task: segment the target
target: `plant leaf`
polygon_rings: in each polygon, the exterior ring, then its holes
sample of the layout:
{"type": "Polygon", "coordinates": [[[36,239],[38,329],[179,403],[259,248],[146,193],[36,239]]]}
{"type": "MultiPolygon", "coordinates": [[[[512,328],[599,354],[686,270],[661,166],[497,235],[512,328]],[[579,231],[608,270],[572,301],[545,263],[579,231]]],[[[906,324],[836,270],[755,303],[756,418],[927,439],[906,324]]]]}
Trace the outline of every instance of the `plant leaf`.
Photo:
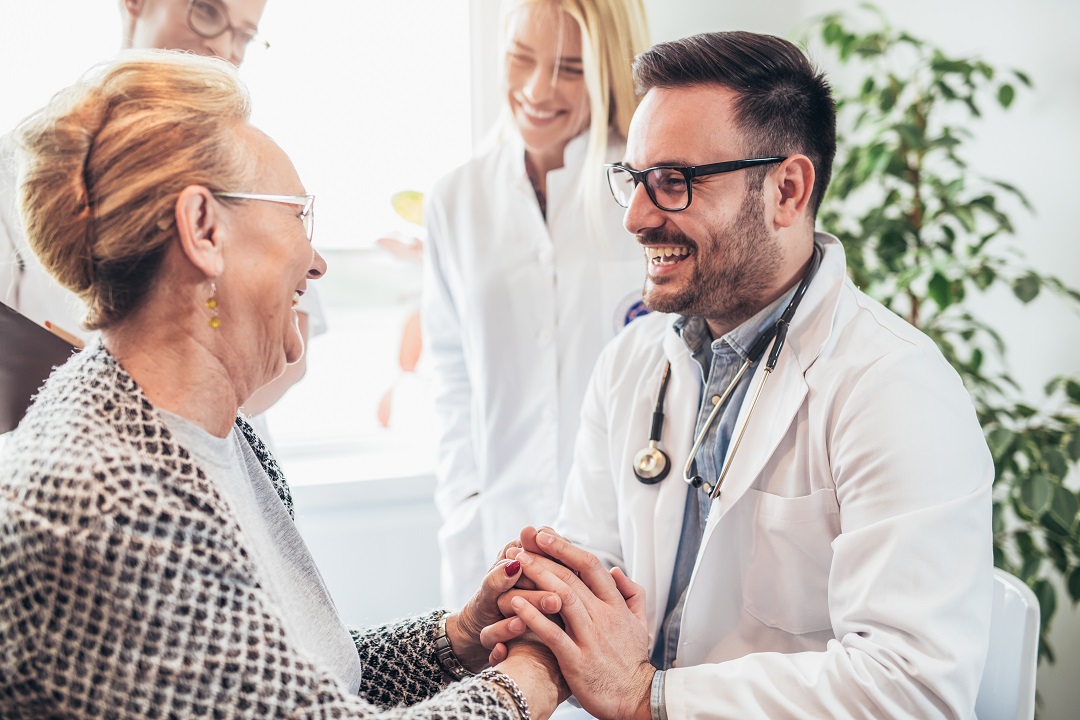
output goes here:
{"type": "Polygon", "coordinates": [[[1004,427],[999,426],[992,429],[987,435],[988,444],[995,459],[1000,459],[1009,446],[1012,442],[1015,435],[1012,431],[1004,427]]]}
{"type": "Polygon", "coordinates": [[[1067,396],[1075,403],[1080,404],[1080,382],[1070,379],[1065,382],[1065,388],[1067,396]]]}
{"type": "Polygon", "coordinates": [[[1015,88],[1009,84],[1003,84],[998,88],[997,98],[1000,105],[1004,108],[1008,108],[1012,103],[1015,97],[1015,88]]]}
{"type": "Polygon", "coordinates": [[[1067,451],[1071,460],[1074,462],[1080,461],[1080,430],[1073,432],[1066,446],[1067,451]]]}
{"type": "Polygon", "coordinates": [[[995,501],[992,506],[992,531],[995,537],[999,535],[1005,531],[1005,507],[1000,503],[995,501]]]}
{"type": "Polygon", "coordinates": [[[1080,513],[1080,501],[1074,493],[1062,486],[1054,487],[1053,499],[1048,512],[1051,517],[1065,528],[1071,530],[1076,526],[1078,513],[1080,513]]]}
{"type": "Polygon", "coordinates": [[[1057,448],[1051,447],[1044,450],[1043,459],[1047,470],[1054,479],[1063,480],[1068,472],[1068,461],[1064,453],[1057,448]]]}
{"type": "Polygon", "coordinates": [[[973,278],[976,285],[980,290],[986,290],[992,285],[996,278],[996,272],[990,267],[986,265],[982,265],[975,274],[973,278]]]}
{"type": "Polygon", "coordinates": [[[1080,566],[1076,566],[1072,571],[1068,577],[1067,585],[1068,591],[1073,602],[1075,603],[1080,602],[1080,566]]]}
{"type": "Polygon", "coordinates": [[[939,273],[935,273],[931,278],[928,285],[928,292],[930,296],[941,309],[947,308],[952,302],[951,284],[944,276],[939,273]]]}
{"type": "Polygon", "coordinates": [[[1042,560],[1042,555],[1025,554],[1019,576],[1024,582],[1029,582],[1036,577],[1041,566],[1042,560]]]}
{"type": "Polygon", "coordinates": [[[1051,583],[1044,579],[1039,579],[1033,584],[1032,589],[1039,601],[1040,607],[1041,627],[1045,628],[1049,627],[1050,620],[1056,610],[1057,599],[1055,590],[1051,583]]]}
{"type": "Polygon", "coordinates": [[[1024,507],[1028,510],[1032,517],[1037,518],[1045,513],[1052,501],[1054,488],[1051,482],[1041,473],[1034,473],[1021,479],[1020,486],[1020,500],[1024,507]]]}
{"type": "Polygon", "coordinates": [[[1028,273],[1013,281],[1012,288],[1015,296],[1022,302],[1026,304],[1030,302],[1039,294],[1040,286],[1038,278],[1033,273],[1028,273]]]}

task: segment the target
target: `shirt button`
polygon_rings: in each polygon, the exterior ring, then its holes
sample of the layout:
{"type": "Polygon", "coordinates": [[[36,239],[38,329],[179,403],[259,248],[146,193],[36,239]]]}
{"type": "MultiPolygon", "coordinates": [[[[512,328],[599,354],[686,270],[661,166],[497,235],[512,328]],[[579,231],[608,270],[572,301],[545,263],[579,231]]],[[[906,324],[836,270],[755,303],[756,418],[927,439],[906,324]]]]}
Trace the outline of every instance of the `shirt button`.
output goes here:
{"type": "Polygon", "coordinates": [[[715,395],[711,397],[711,402],[714,406],[718,404],[720,400],[720,396],[719,395],[715,395]]]}

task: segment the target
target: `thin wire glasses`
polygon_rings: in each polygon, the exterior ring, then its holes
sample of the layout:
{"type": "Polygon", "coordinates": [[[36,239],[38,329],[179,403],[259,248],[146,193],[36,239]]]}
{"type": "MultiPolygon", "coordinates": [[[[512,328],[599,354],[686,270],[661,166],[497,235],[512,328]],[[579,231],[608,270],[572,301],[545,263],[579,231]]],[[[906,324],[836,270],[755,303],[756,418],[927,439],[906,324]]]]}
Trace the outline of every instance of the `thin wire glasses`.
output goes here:
{"type": "Polygon", "coordinates": [[[309,243],[313,239],[314,216],[314,207],[315,196],[310,194],[304,195],[284,195],[229,192],[213,192],[214,197],[271,202],[298,206],[302,208],[299,216],[302,221],[309,243]]]}
{"type": "Polygon", "coordinates": [[[269,44],[253,29],[233,26],[226,7],[220,0],[189,0],[187,11],[187,22],[192,31],[205,39],[215,39],[227,31],[231,33],[233,48],[241,57],[249,46],[269,48],[269,44]]]}
{"type": "Polygon", "coordinates": [[[619,164],[605,164],[606,176],[611,193],[616,202],[624,208],[628,208],[637,185],[644,183],[649,198],[659,209],[670,212],[684,211],[692,201],[692,178],[731,172],[760,165],[783,162],[787,157],[766,157],[732,161],[696,166],[658,166],[640,170],[634,170],[619,164]]]}

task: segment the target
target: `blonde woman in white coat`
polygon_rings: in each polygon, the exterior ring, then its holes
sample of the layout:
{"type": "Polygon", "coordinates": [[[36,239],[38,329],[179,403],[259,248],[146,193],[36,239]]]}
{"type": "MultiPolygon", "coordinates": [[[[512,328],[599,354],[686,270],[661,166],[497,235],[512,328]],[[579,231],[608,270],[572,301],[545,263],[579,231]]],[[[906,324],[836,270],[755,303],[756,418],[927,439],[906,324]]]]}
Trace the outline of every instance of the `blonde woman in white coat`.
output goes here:
{"type": "Polygon", "coordinates": [[[591,368],[603,345],[641,310],[643,258],[639,246],[622,226],[622,211],[606,195],[602,165],[622,158],[625,136],[636,102],[629,68],[634,55],[648,46],[644,10],[640,0],[520,0],[506,4],[504,16],[506,99],[502,136],[490,150],[445,177],[430,195],[425,215],[428,228],[426,275],[422,312],[426,350],[433,361],[436,409],[442,424],[438,455],[436,502],[444,521],[440,533],[443,599],[451,602],[469,597],[502,548],[524,525],[553,521],[571,461],[581,402],[591,368]]]}

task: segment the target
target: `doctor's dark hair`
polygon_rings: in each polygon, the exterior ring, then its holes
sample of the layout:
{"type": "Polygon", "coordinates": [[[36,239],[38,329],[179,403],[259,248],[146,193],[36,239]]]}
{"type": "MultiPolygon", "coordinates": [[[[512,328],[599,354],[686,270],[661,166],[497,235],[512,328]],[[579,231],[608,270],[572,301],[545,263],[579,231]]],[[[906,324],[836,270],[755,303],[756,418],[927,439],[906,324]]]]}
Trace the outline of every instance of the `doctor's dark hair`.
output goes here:
{"type": "MultiPolygon", "coordinates": [[[[642,95],[654,88],[666,89],[706,85],[719,85],[736,93],[735,117],[737,125],[747,136],[747,158],[804,153],[814,165],[816,177],[811,202],[811,212],[815,215],[829,183],[836,149],[836,108],[827,79],[794,44],[777,37],[740,31],[705,33],[656,45],[636,58],[633,69],[637,92],[642,95]]],[[[770,167],[748,170],[747,182],[760,184],[770,167]]]]}

